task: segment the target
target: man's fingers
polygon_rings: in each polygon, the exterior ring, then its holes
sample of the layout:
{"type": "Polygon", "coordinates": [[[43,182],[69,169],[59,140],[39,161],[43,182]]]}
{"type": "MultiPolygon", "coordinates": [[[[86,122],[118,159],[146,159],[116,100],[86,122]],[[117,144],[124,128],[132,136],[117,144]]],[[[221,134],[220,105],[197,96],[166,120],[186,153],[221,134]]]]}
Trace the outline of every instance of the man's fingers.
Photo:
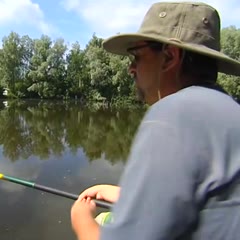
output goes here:
{"type": "Polygon", "coordinates": [[[103,198],[101,194],[102,193],[97,193],[96,198],[97,199],[102,199],[103,198]]]}

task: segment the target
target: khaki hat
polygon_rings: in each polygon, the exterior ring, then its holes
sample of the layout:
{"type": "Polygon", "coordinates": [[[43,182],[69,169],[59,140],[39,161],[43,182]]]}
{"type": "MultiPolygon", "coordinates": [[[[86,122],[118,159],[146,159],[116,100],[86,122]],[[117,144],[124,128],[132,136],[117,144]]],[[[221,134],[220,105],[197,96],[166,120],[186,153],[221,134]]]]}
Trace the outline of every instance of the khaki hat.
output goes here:
{"type": "Polygon", "coordinates": [[[218,71],[228,74],[240,76],[240,62],[229,57],[220,51],[220,19],[217,11],[212,7],[204,3],[192,2],[161,2],[153,4],[146,14],[138,32],[131,34],[120,34],[106,39],[103,43],[103,47],[108,51],[115,54],[124,55],[128,55],[127,49],[134,46],[139,41],[154,41],[174,45],[184,49],[217,59],[218,67],[218,71]]]}

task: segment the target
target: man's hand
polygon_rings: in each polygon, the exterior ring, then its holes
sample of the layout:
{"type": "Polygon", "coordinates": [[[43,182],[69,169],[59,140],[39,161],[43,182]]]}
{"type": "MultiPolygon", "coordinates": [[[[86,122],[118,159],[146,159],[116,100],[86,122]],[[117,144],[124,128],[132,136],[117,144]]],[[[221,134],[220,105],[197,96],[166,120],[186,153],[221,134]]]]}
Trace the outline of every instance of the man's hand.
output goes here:
{"type": "Polygon", "coordinates": [[[110,185],[96,185],[94,186],[89,188],[82,192],[79,197],[80,200],[86,199],[90,197],[90,198],[94,198],[104,200],[109,202],[114,203],[118,200],[120,191],[120,189],[118,186],[110,185]]]}
{"type": "Polygon", "coordinates": [[[71,211],[71,217],[72,227],[78,238],[78,239],[85,240],[95,240],[99,239],[99,226],[96,222],[94,218],[94,215],[96,208],[94,201],[93,202],[89,196],[88,198],[78,199],[73,205],[71,211]]]}

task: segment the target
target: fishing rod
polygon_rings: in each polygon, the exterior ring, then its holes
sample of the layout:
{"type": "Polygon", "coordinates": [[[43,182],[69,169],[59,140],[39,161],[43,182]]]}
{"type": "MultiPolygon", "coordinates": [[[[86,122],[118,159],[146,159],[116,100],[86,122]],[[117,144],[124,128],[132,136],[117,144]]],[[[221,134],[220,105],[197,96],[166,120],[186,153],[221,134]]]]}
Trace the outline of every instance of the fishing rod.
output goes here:
{"type": "MultiPolygon", "coordinates": [[[[22,179],[9,176],[0,173],[0,180],[3,180],[11,182],[36,189],[46,192],[50,193],[67,198],[75,200],[77,200],[79,196],[76,194],[69,193],[64,191],[46,186],[38,184],[33,182],[27,181],[22,179]]],[[[95,199],[93,199],[93,200],[98,207],[110,209],[112,206],[113,205],[109,202],[104,201],[95,199]]]]}

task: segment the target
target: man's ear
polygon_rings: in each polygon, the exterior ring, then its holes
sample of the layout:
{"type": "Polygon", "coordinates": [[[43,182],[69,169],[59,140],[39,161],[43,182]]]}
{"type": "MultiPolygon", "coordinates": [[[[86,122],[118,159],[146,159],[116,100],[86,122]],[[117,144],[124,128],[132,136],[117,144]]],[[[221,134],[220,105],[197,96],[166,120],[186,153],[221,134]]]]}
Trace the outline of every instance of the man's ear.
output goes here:
{"type": "Polygon", "coordinates": [[[181,52],[179,48],[171,45],[167,45],[165,49],[164,48],[163,53],[164,61],[162,67],[163,71],[167,71],[179,65],[180,62],[181,64],[181,52]]]}

